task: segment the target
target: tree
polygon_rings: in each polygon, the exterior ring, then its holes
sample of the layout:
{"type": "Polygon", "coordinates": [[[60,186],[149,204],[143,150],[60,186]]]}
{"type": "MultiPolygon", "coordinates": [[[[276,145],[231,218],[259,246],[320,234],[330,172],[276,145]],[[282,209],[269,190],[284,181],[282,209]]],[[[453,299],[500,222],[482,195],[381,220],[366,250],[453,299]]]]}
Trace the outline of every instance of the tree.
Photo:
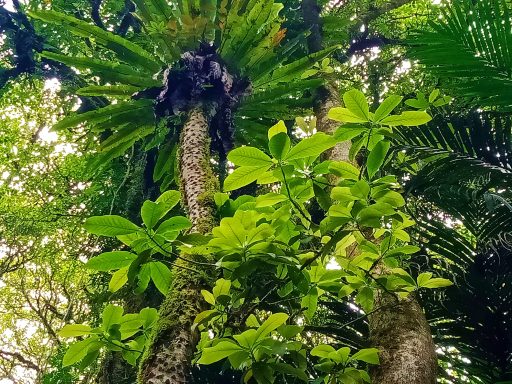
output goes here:
{"type": "MultiPolygon", "coordinates": [[[[88,176],[114,182],[113,197],[120,204],[98,209],[84,226],[93,234],[115,238],[99,240],[102,253],[85,263],[89,269],[100,271],[96,278],[112,277],[108,285],[115,296],[96,301],[94,314],[76,318],[55,337],[82,337],[64,353],[62,376],[75,373],[74,362],[92,363],[107,350],[158,380],[188,381],[192,364],[201,380],[214,383],[220,371],[225,372],[220,382],[243,379],[257,382],[307,380],[342,382],[367,380],[369,363],[376,381],[412,380],[396,369],[398,357],[388,362],[385,348],[368,350],[368,323],[374,335],[376,322],[395,332],[389,325],[420,320],[398,346],[430,341],[425,321],[414,297],[425,303],[437,345],[442,347],[441,365],[448,361],[456,367],[446,371],[446,378],[472,375],[477,380],[506,380],[508,346],[492,351],[496,365],[484,357],[493,343],[486,338],[486,326],[506,341],[507,328],[500,326],[508,298],[506,288],[488,283],[500,295],[497,301],[484,298],[495,311],[463,305],[476,291],[460,281],[499,282],[507,276],[484,247],[491,245],[504,256],[503,239],[507,237],[508,198],[507,151],[508,116],[471,110],[434,89],[436,78],[416,69],[401,82],[395,76],[405,51],[389,45],[399,40],[395,34],[430,6],[392,0],[379,6],[367,1],[327,5],[322,16],[324,42],[344,36],[346,53],[323,51],[309,59],[300,59],[305,41],[302,31],[310,29],[309,42],[320,35],[318,7],[305,27],[296,15],[297,4],[287,4],[286,37],[275,9],[269,10],[270,24],[265,23],[267,4],[255,2],[246,8],[227,3],[173,8],[160,1],[94,2],[70,6],[81,21],[59,13],[34,12],[36,28],[25,30],[47,45],[42,67],[35,59],[25,72],[46,75],[49,67],[71,75],[82,102],[81,112],[55,125],[60,133],[74,138],[86,132],[99,153],[88,164],[88,176]],[[118,306],[147,289],[167,295],[158,319],[144,304],[118,306]],[[127,181],[140,174],[152,192],[139,194],[132,204],[124,205],[127,181]],[[353,84],[368,88],[370,98],[355,90],[344,92],[345,106],[332,109],[321,100],[326,88],[332,99],[340,100],[335,84],[345,90],[353,84]],[[441,291],[427,289],[449,285],[448,278],[457,284],[446,291],[460,322],[437,304],[441,291]],[[250,65],[265,44],[272,46],[265,76],[258,65],[250,65]],[[404,106],[400,96],[380,97],[385,87],[409,94],[404,106]],[[476,325],[483,331],[475,344],[465,333],[476,325]],[[115,182],[109,163],[114,162],[126,167],[115,182]],[[342,63],[355,53],[363,58],[359,67],[342,63]],[[58,22],[58,35],[44,31],[46,21],[58,22]],[[342,160],[332,157],[339,142],[345,142],[342,160]],[[308,115],[313,94],[318,121],[308,115]],[[321,86],[323,77],[334,81],[313,93],[308,89],[321,86]],[[479,364],[466,365],[463,358],[479,356],[479,364]],[[70,31],[86,38],[83,44],[71,39],[70,31]],[[372,46],[385,46],[375,62],[372,46]],[[193,348],[196,331],[201,333],[196,355],[193,348]],[[202,35],[217,45],[198,43],[202,35]],[[350,20],[355,11],[362,18],[350,20]],[[97,60],[85,58],[85,51],[97,60]]],[[[490,8],[463,3],[464,8],[440,7],[444,17],[431,26],[437,34],[458,31],[449,41],[486,41],[486,47],[506,47],[506,33],[486,19],[508,18],[505,4],[490,8]],[[492,29],[492,34],[467,39],[462,14],[476,15],[477,22],[492,29]]],[[[457,67],[456,56],[443,63],[425,57],[439,40],[426,30],[413,40],[410,55],[433,67],[436,74],[466,81],[467,67],[457,67]]],[[[5,12],[12,41],[24,28],[21,15],[5,12]]],[[[488,94],[471,105],[493,107],[488,94]]],[[[424,368],[424,382],[431,382],[434,373],[424,368]]],[[[506,57],[503,53],[499,72],[506,72],[506,57]]],[[[414,357],[428,362],[431,352],[414,357]]],[[[10,354],[24,364],[23,355],[10,354]]],[[[493,63],[490,51],[484,60],[493,63]]],[[[46,255],[36,265],[44,266],[46,255]]]]}

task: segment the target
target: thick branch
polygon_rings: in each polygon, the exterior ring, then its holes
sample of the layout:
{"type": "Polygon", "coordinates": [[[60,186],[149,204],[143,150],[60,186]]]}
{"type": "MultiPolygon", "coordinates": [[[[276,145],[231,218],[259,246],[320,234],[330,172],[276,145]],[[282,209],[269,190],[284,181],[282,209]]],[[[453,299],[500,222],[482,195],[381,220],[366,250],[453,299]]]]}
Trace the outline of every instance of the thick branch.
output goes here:
{"type": "Polygon", "coordinates": [[[103,29],[106,29],[104,24],[101,18],[100,9],[102,2],[102,0],[90,0],[91,8],[91,17],[96,26],[97,26],[103,29]]]}

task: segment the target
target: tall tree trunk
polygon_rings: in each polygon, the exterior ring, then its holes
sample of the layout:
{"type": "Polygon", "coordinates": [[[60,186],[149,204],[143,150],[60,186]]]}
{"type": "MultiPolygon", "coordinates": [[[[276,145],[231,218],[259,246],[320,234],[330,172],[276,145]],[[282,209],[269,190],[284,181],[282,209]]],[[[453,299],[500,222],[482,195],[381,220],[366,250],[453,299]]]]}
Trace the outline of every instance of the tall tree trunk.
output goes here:
{"type": "Polygon", "coordinates": [[[376,296],[375,307],[382,308],[369,316],[370,340],[372,345],[380,350],[380,356],[381,364],[372,370],[372,383],[379,384],[435,384],[437,375],[437,359],[430,329],[422,309],[413,293],[407,299],[400,299],[382,291],[376,296]]]}
{"type": "MultiPolygon", "coordinates": [[[[399,299],[395,296],[381,291],[376,295],[374,306],[381,309],[369,317],[370,339],[372,345],[380,350],[380,358],[381,364],[371,372],[373,384],[432,384],[436,382],[437,372],[437,359],[430,329],[422,309],[414,295],[410,296],[406,299],[399,299]]],[[[332,84],[326,84],[318,89],[315,96],[314,111],[317,118],[317,130],[327,133],[332,133],[339,125],[327,118],[328,112],[332,107],[342,105],[337,88],[332,84]]],[[[303,0],[302,4],[303,18],[311,33],[308,39],[308,48],[311,54],[322,49],[321,8],[316,0],[303,0]]],[[[337,146],[326,155],[328,159],[336,161],[350,161],[348,156],[351,143],[348,141],[337,146]]]]}
{"type": "MultiPolygon", "coordinates": [[[[180,259],[174,265],[172,286],[160,309],[160,317],[150,347],[144,356],[139,374],[139,382],[146,384],[182,384],[191,382],[191,361],[199,337],[192,329],[193,321],[196,315],[204,309],[205,303],[199,291],[206,287],[207,272],[198,265],[180,259]],[[192,267],[197,273],[191,272],[192,267]]],[[[210,162],[210,144],[208,120],[201,106],[196,106],[189,111],[187,120],[182,130],[179,163],[183,203],[193,224],[193,231],[204,234],[212,231],[215,222],[214,211],[213,194],[218,191],[218,182],[214,176],[210,162]]],[[[188,254],[185,259],[203,263],[207,258],[188,254]]]]}

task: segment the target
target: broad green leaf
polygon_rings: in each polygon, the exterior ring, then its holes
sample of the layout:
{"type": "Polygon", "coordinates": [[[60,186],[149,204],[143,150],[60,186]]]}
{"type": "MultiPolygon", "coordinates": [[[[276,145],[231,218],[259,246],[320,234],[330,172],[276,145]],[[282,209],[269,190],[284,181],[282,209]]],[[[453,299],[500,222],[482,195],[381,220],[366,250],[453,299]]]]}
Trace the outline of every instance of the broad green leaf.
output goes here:
{"type": "Polygon", "coordinates": [[[188,218],[181,216],[175,216],[161,223],[156,232],[158,234],[164,234],[168,232],[174,232],[183,230],[191,228],[192,224],[188,218]]]}
{"type": "Polygon", "coordinates": [[[252,147],[244,146],[245,147],[240,147],[230,152],[227,157],[229,161],[238,166],[263,166],[272,164],[272,159],[260,150],[256,148],[252,147]]]}
{"type": "Polygon", "coordinates": [[[357,127],[351,126],[343,125],[339,128],[338,128],[334,134],[334,138],[338,141],[340,142],[350,140],[368,130],[367,128],[363,127],[357,127]]]}
{"type": "Polygon", "coordinates": [[[141,213],[142,219],[145,225],[148,229],[152,229],[169,210],[162,204],[161,204],[147,200],[143,204],[141,209],[141,213]]]}
{"type": "Polygon", "coordinates": [[[433,103],[438,97],[440,93],[440,90],[438,89],[434,89],[429,96],[429,103],[433,103]]]}
{"type": "Polygon", "coordinates": [[[447,287],[453,285],[453,284],[450,280],[442,278],[433,278],[423,283],[422,282],[421,288],[427,288],[431,289],[438,288],[447,287]]]}
{"type": "Polygon", "coordinates": [[[271,192],[267,194],[263,195],[257,197],[256,202],[256,208],[260,208],[264,207],[273,206],[284,201],[288,200],[288,199],[285,195],[271,192]]]}
{"type": "Polygon", "coordinates": [[[90,337],[84,340],[79,341],[70,345],[63,358],[62,364],[64,368],[65,367],[72,365],[78,362],[84,358],[88,354],[89,348],[92,343],[96,341],[96,339],[90,337]]]}
{"type": "Polygon", "coordinates": [[[374,297],[373,290],[369,287],[365,286],[361,288],[356,296],[356,303],[360,305],[365,312],[368,313],[372,311],[374,304],[374,297]]]}
{"type": "Polygon", "coordinates": [[[380,364],[379,355],[379,350],[375,348],[369,348],[367,349],[363,349],[351,356],[351,359],[356,360],[362,361],[370,364],[374,364],[376,365],[380,364]]]}
{"type": "Polygon", "coordinates": [[[379,141],[370,153],[367,160],[367,168],[369,177],[372,178],[377,173],[384,162],[385,159],[390,147],[390,142],[386,141],[379,141]]]}
{"type": "Polygon", "coordinates": [[[375,112],[374,119],[375,122],[379,122],[386,117],[399,105],[403,98],[404,97],[393,95],[391,95],[385,99],[375,112]]]}
{"type": "Polygon", "coordinates": [[[278,133],[273,135],[268,144],[269,150],[275,159],[281,160],[287,155],[291,147],[291,143],[290,139],[286,133],[278,133]]]}
{"type": "Polygon", "coordinates": [[[347,162],[338,161],[334,161],[329,164],[329,171],[335,175],[342,178],[352,180],[359,180],[360,170],[351,164],[347,162]]]}
{"type": "Polygon", "coordinates": [[[214,295],[210,292],[206,290],[201,290],[201,293],[206,302],[212,305],[215,305],[215,299],[214,295]]]}
{"type": "Polygon", "coordinates": [[[286,313],[277,313],[271,315],[257,330],[257,335],[256,340],[258,341],[262,339],[274,330],[285,323],[289,317],[286,313]]]}
{"type": "Polygon", "coordinates": [[[238,335],[233,336],[236,341],[243,347],[247,349],[249,349],[253,346],[256,341],[257,336],[257,332],[256,329],[249,329],[238,335]]]}
{"type": "Polygon", "coordinates": [[[364,123],[368,122],[368,120],[355,114],[347,108],[339,107],[335,107],[330,109],[328,113],[328,117],[333,120],[344,123],[364,123]]]}
{"type": "Polygon", "coordinates": [[[171,190],[164,192],[162,195],[157,198],[156,203],[162,204],[168,211],[172,209],[180,202],[181,196],[180,192],[175,190],[171,190]]]}
{"type": "Polygon", "coordinates": [[[333,352],[337,352],[336,351],[332,346],[323,344],[315,347],[311,350],[310,355],[324,358],[328,358],[328,355],[333,352]]]}
{"type": "Polygon", "coordinates": [[[235,343],[231,341],[221,341],[213,347],[204,348],[202,352],[201,357],[198,361],[198,364],[208,365],[214,363],[223,359],[237,352],[244,351],[241,347],[235,343]]]}
{"type": "Polygon", "coordinates": [[[425,124],[432,120],[432,117],[427,113],[423,111],[406,111],[399,115],[388,116],[381,121],[382,125],[393,126],[417,126],[425,124]]]}
{"type": "Polygon", "coordinates": [[[399,193],[395,191],[389,190],[382,190],[384,191],[377,192],[373,197],[377,202],[386,203],[387,203],[396,208],[401,207],[405,205],[405,201],[402,195],[399,193]]]}
{"type": "Polygon", "coordinates": [[[315,287],[310,290],[310,291],[301,301],[301,307],[305,309],[304,313],[307,319],[311,320],[316,312],[318,304],[318,289],[315,287]]]}
{"type": "Polygon", "coordinates": [[[287,133],[287,128],[284,122],[282,120],[268,130],[268,139],[271,140],[273,136],[274,136],[280,133],[287,133]]]}
{"type": "Polygon", "coordinates": [[[139,227],[128,220],[122,217],[115,215],[107,215],[105,216],[96,216],[88,218],[85,223],[84,226],[87,231],[92,234],[112,237],[114,236],[131,234],[141,229],[139,227]]]}
{"type": "Polygon", "coordinates": [[[58,332],[58,336],[67,338],[72,337],[83,336],[91,333],[92,328],[90,326],[82,324],[67,324],[58,332]]]}
{"type": "Polygon", "coordinates": [[[124,267],[115,272],[112,277],[109,283],[109,289],[111,292],[115,292],[122,288],[127,282],[128,280],[128,267],[124,267]]]}
{"type": "Polygon", "coordinates": [[[267,165],[261,166],[245,166],[238,168],[234,171],[225,179],[224,184],[224,191],[230,191],[235,190],[245,186],[255,181],[262,175],[270,168],[271,164],[267,165]]]}
{"type": "Polygon", "coordinates": [[[143,327],[144,329],[148,329],[152,327],[156,322],[158,318],[158,311],[154,308],[150,308],[149,307],[142,309],[139,313],[140,318],[143,322],[143,327]]]}
{"type": "Polygon", "coordinates": [[[172,274],[169,268],[164,264],[160,262],[149,262],[150,268],[151,278],[157,289],[165,296],[169,290],[171,284],[172,278],[172,274]]]}
{"type": "Polygon", "coordinates": [[[287,161],[311,157],[316,158],[325,151],[335,146],[337,142],[333,137],[325,134],[325,133],[320,132],[308,138],[302,140],[295,146],[291,149],[285,157],[287,161]]]}
{"type": "Polygon", "coordinates": [[[114,251],[110,252],[106,252],[99,255],[90,259],[85,265],[87,268],[98,271],[109,271],[118,269],[129,266],[137,257],[137,255],[133,253],[125,251],[114,251]]]}
{"type": "Polygon", "coordinates": [[[361,199],[366,199],[368,196],[370,192],[370,187],[367,181],[365,180],[359,180],[351,187],[350,188],[351,193],[355,196],[361,199]]]}
{"type": "Polygon", "coordinates": [[[365,121],[369,121],[369,106],[365,96],[360,90],[353,89],[343,94],[343,100],[346,108],[356,116],[360,118],[365,121]]]}
{"type": "Polygon", "coordinates": [[[218,279],[216,282],[215,286],[213,288],[213,294],[215,298],[216,298],[223,295],[229,295],[229,293],[231,286],[231,282],[230,280],[222,279],[218,279]]]}
{"type": "Polygon", "coordinates": [[[122,307],[110,304],[106,306],[102,313],[102,326],[105,331],[108,331],[112,325],[120,323],[124,311],[122,307]]]}
{"type": "Polygon", "coordinates": [[[422,287],[424,283],[428,282],[432,277],[434,275],[430,272],[424,272],[426,273],[421,273],[417,278],[417,283],[419,287],[422,287]]]}

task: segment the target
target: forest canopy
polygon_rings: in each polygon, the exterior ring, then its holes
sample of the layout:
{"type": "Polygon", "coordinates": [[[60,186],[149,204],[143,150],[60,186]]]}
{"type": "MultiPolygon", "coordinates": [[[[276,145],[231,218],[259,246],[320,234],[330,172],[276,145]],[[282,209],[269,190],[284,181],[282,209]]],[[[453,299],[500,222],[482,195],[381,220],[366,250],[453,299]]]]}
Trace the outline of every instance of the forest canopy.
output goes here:
{"type": "Polygon", "coordinates": [[[355,384],[512,383],[512,3],[501,0],[0,0],[0,384],[83,384],[296,383],[355,384]]]}

